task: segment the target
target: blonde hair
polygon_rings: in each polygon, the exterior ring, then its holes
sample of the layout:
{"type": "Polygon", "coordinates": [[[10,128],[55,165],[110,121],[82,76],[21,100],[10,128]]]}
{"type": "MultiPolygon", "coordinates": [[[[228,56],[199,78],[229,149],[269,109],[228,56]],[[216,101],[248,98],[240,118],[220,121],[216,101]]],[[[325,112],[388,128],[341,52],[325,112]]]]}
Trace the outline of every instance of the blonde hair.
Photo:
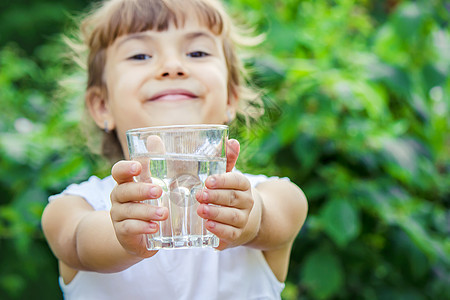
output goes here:
{"type": "MultiPolygon", "coordinates": [[[[253,46],[261,42],[261,36],[253,37],[246,31],[235,27],[231,19],[220,2],[215,0],[108,0],[97,4],[85,17],[81,24],[81,39],[88,53],[87,60],[87,89],[98,86],[106,94],[106,87],[103,79],[103,75],[106,58],[106,49],[120,36],[149,30],[164,31],[172,24],[181,28],[188,16],[195,15],[201,24],[209,28],[211,32],[222,37],[224,53],[228,71],[228,95],[236,95],[239,100],[238,114],[248,117],[255,117],[262,113],[262,108],[260,95],[247,84],[245,69],[237,54],[236,46],[253,46]]],[[[101,154],[113,161],[124,157],[115,131],[106,133],[96,126],[96,132],[102,132],[101,154]]]]}

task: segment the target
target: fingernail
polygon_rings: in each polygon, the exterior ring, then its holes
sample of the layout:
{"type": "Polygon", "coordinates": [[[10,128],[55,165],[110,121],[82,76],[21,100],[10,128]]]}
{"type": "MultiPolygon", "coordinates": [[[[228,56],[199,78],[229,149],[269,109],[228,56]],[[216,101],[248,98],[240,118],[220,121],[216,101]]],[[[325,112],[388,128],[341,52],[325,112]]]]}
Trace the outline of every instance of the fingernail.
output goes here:
{"type": "Polygon", "coordinates": [[[210,177],[208,180],[210,186],[213,187],[215,185],[216,181],[217,180],[213,177],[210,177]]]}
{"type": "Polygon", "coordinates": [[[157,228],[157,224],[153,223],[150,223],[149,226],[151,230],[156,230],[157,228]]]}
{"type": "Polygon", "coordinates": [[[137,171],[138,167],[139,166],[135,163],[133,163],[130,168],[131,172],[134,173],[137,171]]]}
{"type": "Polygon", "coordinates": [[[164,213],[165,209],[161,207],[156,209],[156,214],[161,217],[165,214],[164,213]]]}
{"type": "Polygon", "coordinates": [[[208,227],[212,229],[215,228],[216,223],[212,221],[209,220],[206,222],[208,227]]]}
{"type": "Polygon", "coordinates": [[[150,191],[152,197],[157,197],[159,194],[159,189],[156,187],[152,187],[150,191]]]}
{"type": "Polygon", "coordinates": [[[208,193],[207,192],[203,192],[202,197],[203,202],[206,202],[208,199],[208,193]]]}

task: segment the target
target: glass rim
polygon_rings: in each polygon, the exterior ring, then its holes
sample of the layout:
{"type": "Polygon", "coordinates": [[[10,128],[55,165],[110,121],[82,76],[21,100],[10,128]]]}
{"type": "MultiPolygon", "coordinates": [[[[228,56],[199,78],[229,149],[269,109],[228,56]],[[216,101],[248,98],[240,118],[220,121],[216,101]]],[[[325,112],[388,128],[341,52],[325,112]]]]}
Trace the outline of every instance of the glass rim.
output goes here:
{"type": "Polygon", "coordinates": [[[130,129],[126,131],[126,135],[135,134],[139,134],[158,131],[182,131],[203,130],[228,130],[230,126],[221,124],[195,124],[191,125],[175,125],[159,126],[155,126],[138,128],[130,129]]]}

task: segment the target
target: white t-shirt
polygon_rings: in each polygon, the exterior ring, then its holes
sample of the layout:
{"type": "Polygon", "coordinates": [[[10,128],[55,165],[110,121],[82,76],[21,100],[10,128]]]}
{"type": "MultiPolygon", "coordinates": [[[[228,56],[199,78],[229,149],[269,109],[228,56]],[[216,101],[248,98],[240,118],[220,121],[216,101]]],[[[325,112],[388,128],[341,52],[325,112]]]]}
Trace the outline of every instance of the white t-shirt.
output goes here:
{"type": "MultiPolygon", "coordinates": [[[[123,271],[109,274],[84,271],[79,271],[73,280],[67,286],[60,277],[60,284],[65,299],[102,300],[124,299],[193,300],[204,300],[222,299],[226,300],[279,299],[285,284],[278,281],[266,261],[261,251],[247,247],[241,246],[221,251],[217,251],[211,248],[198,248],[161,250],[153,257],[145,259],[123,271]]],[[[82,197],[96,210],[111,210],[110,194],[116,183],[111,176],[101,179],[94,176],[87,181],[80,184],[72,184],[60,194],[49,197],[49,201],[63,194],[76,195],[82,197]]],[[[252,175],[244,174],[254,186],[269,179],[263,175],[252,175]]]]}

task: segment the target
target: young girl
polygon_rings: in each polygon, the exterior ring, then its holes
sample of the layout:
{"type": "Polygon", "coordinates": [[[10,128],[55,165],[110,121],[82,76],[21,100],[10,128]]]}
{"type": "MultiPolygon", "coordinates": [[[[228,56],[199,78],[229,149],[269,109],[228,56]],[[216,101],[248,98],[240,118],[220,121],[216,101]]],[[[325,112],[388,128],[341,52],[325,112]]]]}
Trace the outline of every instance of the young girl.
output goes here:
{"type": "MultiPolygon", "coordinates": [[[[132,177],[140,174],[142,167],[139,163],[123,160],[112,166],[112,175],[103,179],[92,177],[86,182],[68,187],[62,194],[51,197],[42,217],[43,230],[52,250],[60,262],[60,283],[65,299],[279,299],[287,273],[291,246],[305,219],[307,210],[306,200],[300,189],[289,181],[245,174],[233,170],[239,151],[239,142],[231,139],[227,145],[227,174],[210,176],[206,181],[204,191],[196,196],[200,204],[197,213],[206,220],[206,228],[219,237],[220,243],[216,251],[210,248],[150,251],[146,249],[143,235],[158,232],[158,222],[168,218],[168,211],[139,201],[159,198],[162,192],[158,185],[134,182],[132,177]]],[[[235,52],[236,33],[222,6],[215,0],[111,0],[103,3],[85,19],[82,29],[89,52],[86,106],[94,122],[103,132],[104,154],[115,160],[119,148],[121,157],[128,158],[125,131],[133,128],[164,125],[228,123],[235,115],[246,91],[241,78],[241,68],[235,52]]]]}

